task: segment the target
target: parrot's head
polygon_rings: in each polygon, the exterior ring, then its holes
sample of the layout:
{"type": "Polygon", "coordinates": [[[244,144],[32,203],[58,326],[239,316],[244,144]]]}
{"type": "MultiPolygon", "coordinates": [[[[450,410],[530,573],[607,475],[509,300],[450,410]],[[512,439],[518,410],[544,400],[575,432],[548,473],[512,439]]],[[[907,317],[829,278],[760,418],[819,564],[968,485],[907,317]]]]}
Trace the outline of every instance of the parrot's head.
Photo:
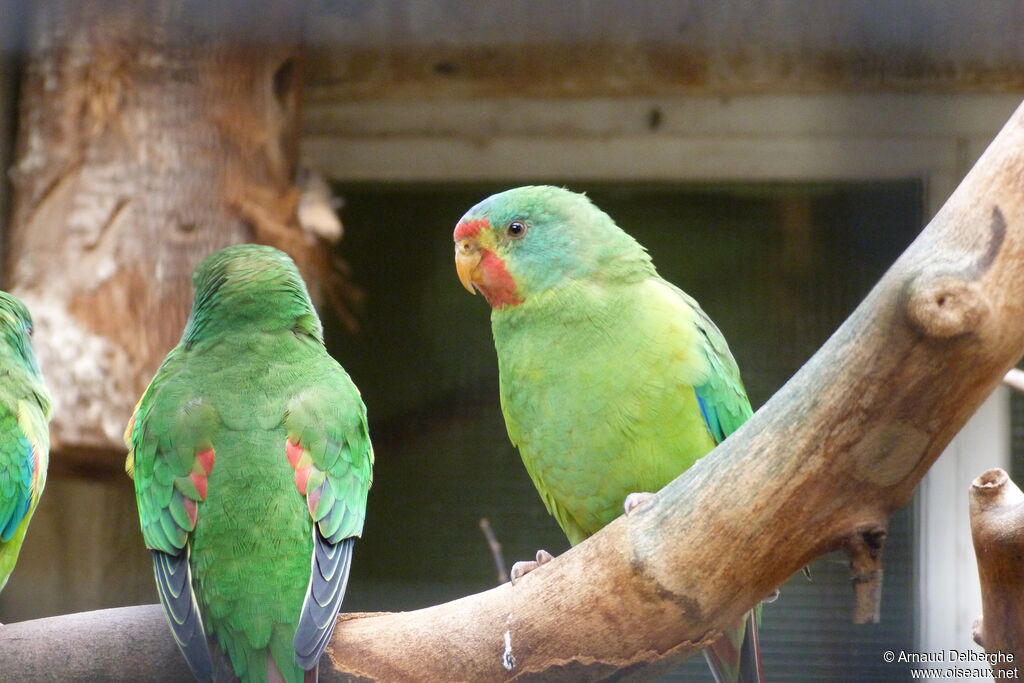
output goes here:
{"type": "Polygon", "coordinates": [[[494,309],[518,306],[531,298],[571,281],[606,279],[653,272],[649,256],[641,245],[619,228],[609,216],[598,208],[584,195],[553,186],[525,186],[492,195],[469,210],[458,223],[454,231],[456,269],[462,285],[473,294],[478,289],[494,309]]]}
{"type": "Polygon", "coordinates": [[[323,344],[322,326],[313,306],[304,282],[291,258],[278,249],[266,245],[242,244],[228,247],[210,255],[195,270],[192,277],[195,294],[192,310],[183,336],[184,344],[190,345],[199,339],[235,334],[242,330],[265,331],[288,329],[306,334],[323,344]]]}
{"type": "Polygon", "coordinates": [[[33,331],[33,324],[31,316],[26,306],[17,298],[9,293],[0,291],[0,337],[3,347],[0,351],[2,355],[22,363],[34,373],[39,375],[39,368],[32,348],[31,339],[33,331]]]}

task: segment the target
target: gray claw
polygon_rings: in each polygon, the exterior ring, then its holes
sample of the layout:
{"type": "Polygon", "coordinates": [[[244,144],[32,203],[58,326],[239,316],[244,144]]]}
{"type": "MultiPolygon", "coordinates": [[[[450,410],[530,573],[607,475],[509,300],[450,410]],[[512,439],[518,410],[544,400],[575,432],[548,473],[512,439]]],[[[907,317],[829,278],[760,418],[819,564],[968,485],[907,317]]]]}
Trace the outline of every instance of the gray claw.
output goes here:
{"type": "Polygon", "coordinates": [[[521,578],[528,573],[549,562],[553,559],[553,556],[545,550],[541,549],[537,551],[534,561],[520,561],[513,564],[510,571],[510,580],[513,586],[521,578]]]}
{"type": "Polygon", "coordinates": [[[630,494],[625,498],[623,507],[626,515],[630,514],[638,507],[648,502],[654,498],[655,494],[648,492],[635,492],[630,494]]]}

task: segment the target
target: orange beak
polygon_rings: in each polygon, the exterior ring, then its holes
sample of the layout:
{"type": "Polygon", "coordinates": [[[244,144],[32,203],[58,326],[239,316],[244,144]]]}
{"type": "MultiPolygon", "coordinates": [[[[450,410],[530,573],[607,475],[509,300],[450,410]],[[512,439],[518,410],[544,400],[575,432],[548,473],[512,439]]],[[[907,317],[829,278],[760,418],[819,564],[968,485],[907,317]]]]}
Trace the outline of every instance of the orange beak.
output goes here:
{"type": "Polygon", "coordinates": [[[458,277],[462,285],[472,294],[477,294],[474,285],[482,283],[479,267],[482,256],[481,250],[476,242],[468,238],[457,241],[455,245],[455,261],[458,277]]]}

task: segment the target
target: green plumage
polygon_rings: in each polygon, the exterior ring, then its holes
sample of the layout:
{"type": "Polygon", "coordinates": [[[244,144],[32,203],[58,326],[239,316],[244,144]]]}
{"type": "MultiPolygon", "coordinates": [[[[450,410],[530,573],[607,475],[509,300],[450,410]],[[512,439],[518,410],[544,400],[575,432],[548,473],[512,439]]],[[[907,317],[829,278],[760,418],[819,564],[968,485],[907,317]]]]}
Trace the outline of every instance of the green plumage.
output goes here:
{"type": "MultiPolygon", "coordinates": [[[[198,677],[203,677],[202,650],[189,642],[189,609],[183,598],[176,603],[174,558],[189,557],[191,583],[204,630],[229,657],[235,672],[243,681],[267,681],[268,655],[288,683],[303,680],[303,667],[296,663],[300,617],[319,604],[311,595],[327,584],[344,592],[351,543],[347,540],[361,534],[373,459],[363,402],[348,376],[324,349],[320,324],[294,265],[284,254],[266,246],[244,245],[222,250],[202,263],[195,274],[196,301],[181,342],[168,356],[142,398],[125,436],[130,449],[128,469],[133,472],[142,528],[148,548],[168,555],[164,580],[157,564],[158,585],[177,638],[198,677]],[[343,571],[323,579],[311,562],[315,548],[344,550],[343,571]]],[[[341,597],[332,593],[316,637],[326,643],[341,597]]],[[[311,653],[313,667],[322,649],[311,653]]]]}
{"type": "Polygon", "coordinates": [[[584,196],[555,187],[524,187],[493,195],[469,211],[456,230],[456,240],[469,239],[462,247],[466,253],[483,253],[473,281],[492,304],[492,328],[499,364],[501,404],[509,434],[546,506],[574,546],[623,513],[623,500],[632,492],[659,490],[741,425],[752,413],[736,364],[719,330],[691,297],[659,277],[645,250],[584,196]]]}
{"type": "Polygon", "coordinates": [[[32,321],[29,312],[22,302],[6,292],[0,292],[0,592],[4,588],[14,568],[30,522],[45,486],[49,444],[48,422],[51,410],[51,401],[31,346],[32,321]]]}

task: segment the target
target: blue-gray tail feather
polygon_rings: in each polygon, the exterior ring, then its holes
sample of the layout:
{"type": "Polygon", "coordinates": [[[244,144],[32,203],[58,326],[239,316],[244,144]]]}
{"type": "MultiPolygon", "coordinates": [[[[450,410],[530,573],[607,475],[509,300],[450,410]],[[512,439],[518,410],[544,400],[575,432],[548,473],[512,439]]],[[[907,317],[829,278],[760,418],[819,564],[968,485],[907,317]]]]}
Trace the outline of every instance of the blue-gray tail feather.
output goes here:
{"type": "Polygon", "coordinates": [[[314,524],[314,550],[312,560],[311,575],[294,640],[296,660],[303,669],[310,670],[315,668],[332,634],[345,593],[351,564],[351,556],[355,538],[346,538],[335,544],[324,538],[318,527],[314,524]]]}
{"type": "Polygon", "coordinates": [[[176,642],[195,678],[200,681],[212,681],[212,665],[200,612],[193,593],[187,548],[175,556],[158,550],[151,550],[158,593],[166,618],[176,642]]]}

